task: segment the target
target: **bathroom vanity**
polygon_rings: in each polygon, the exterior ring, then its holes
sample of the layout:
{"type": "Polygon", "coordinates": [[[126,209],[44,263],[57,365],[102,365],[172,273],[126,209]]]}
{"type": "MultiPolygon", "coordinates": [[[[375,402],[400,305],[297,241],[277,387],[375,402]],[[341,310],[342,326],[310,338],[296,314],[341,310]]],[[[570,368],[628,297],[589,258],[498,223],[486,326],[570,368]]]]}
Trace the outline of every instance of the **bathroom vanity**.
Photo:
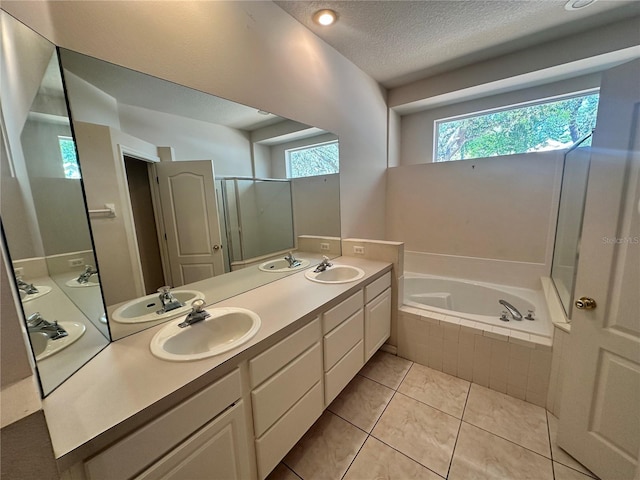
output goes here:
{"type": "Polygon", "coordinates": [[[64,479],[163,478],[265,478],[302,436],[389,336],[391,312],[391,264],[351,257],[340,257],[333,263],[354,266],[365,272],[363,277],[352,282],[319,284],[308,280],[303,271],[208,307],[243,307],[257,313],[261,319],[261,328],[249,342],[223,354],[193,362],[171,362],[154,357],[148,347],[160,325],[111,344],[43,401],[55,453],[64,479]]]}

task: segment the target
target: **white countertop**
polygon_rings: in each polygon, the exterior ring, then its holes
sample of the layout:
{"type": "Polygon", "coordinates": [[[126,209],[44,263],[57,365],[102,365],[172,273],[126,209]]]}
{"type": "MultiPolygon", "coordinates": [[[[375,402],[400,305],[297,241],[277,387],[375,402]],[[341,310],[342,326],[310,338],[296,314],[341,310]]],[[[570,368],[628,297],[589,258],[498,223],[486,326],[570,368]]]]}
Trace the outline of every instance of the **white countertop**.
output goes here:
{"type": "MultiPolygon", "coordinates": [[[[391,269],[391,264],[352,257],[340,257],[331,261],[336,265],[345,264],[361,267],[366,275],[358,281],[341,284],[320,284],[309,281],[304,276],[305,270],[215,304],[215,307],[232,306],[250,309],[261,317],[262,325],[255,337],[245,344],[228,352],[206,359],[190,362],[172,362],[159,359],[151,355],[149,343],[162,324],[112,343],[90,361],[42,402],[55,454],[62,470],[91,455],[165,411],[234,368],[241,362],[260,352],[312,319],[327,307],[337,304],[357,289],[391,269]]],[[[206,282],[198,282],[200,290],[208,296],[206,282]]]]}

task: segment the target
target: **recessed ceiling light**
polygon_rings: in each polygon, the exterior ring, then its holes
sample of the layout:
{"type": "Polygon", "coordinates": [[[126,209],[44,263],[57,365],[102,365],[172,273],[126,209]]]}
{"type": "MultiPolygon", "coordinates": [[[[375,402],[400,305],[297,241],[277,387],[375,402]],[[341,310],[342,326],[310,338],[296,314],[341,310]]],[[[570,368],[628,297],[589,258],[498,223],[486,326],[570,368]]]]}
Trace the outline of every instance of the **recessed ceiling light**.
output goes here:
{"type": "Polygon", "coordinates": [[[324,9],[316,12],[313,16],[314,22],[322,26],[328,26],[333,24],[337,19],[337,15],[335,11],[328,9],[324,9]]]}
{"type": "Polygon", "coordinates": [[[565,5],[565,10],[570,11],[581,9],[591,5],[597,1],[598,0],[569,0],[565,5]]]}

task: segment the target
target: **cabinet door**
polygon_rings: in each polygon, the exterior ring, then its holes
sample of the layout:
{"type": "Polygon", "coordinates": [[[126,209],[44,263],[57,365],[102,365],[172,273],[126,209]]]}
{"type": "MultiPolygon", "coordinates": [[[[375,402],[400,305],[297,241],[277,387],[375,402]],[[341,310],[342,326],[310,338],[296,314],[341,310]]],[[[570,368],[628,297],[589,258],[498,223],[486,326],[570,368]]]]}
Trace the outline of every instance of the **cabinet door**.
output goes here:
{"type": "Polygon", "coordinates": [[[251,461],[248,451],[245,420],[242,400],[223,413],[158,461],[135,479],[140,480],[217,480],[248,479],[251,475],[249,467],[251,461]]]}
{"type": "Polygon", "coordinates": [[[365,362],[368,361],[390,336],[391,310],[391,290],[387,289],[372,301],[366,304],[365,309],[365,362]]]}

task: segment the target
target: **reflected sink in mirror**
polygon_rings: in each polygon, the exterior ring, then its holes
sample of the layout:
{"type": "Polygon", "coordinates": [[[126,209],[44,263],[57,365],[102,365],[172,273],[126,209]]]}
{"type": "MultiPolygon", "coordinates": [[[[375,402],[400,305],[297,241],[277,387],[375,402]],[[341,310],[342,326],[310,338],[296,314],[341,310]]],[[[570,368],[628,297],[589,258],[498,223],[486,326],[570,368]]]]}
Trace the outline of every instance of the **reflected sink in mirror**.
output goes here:
{"type": "Polygon", "coordinates": [[[310,261],[306,259],[297,258],[296,260],[301,263],[296,266],[290,267],[288,261],[284,259],[277,259],[269,261],[263,263],[258,266],[259,270],[267,272],[280,273],[287,272],[291,272],[303,269],[310,265],[310,261]]]}
{"type": "Polygon", "coordinates": [[[50,286],[46,286],[36,285],[35,287],[38,291],[38,293],[26,294],[22,291],[20,291],[21,299],[23,303],[29,302],[30,301],[41,297],[51,292],[52,288],[50,286]]]}
{"type": "Polygon", "coordinates": [[[149,322],[159,320],[167,320],[188,313],[191,309],[191,302],[197,299],[204,299],[204,295],[201,292],[193,290],[176,290],[171,292],[174,298],[185,305],[183,307],[172,310],[162,314],[156,312],[162,308],[162,303],[159,298],[159,294],[153,294],[132,300],[122,305],[115,310],[111,316],[111,320],[121,323],[132,323],[130,324],[149,322]]]}
{"type": "Polygon", "coordinates": [[[181,319],[163,327],[153,338],[150,345],[151,351],[156,357],[166,360],[175,361],[186,361],[203,359],[223,353],[241,345],[251,339],[258,331],[261,325],[260,317],[254,312],[246,309],[233,307],[220,307],[206,310],[211,315],[204,320],[185,327],[180,327],[181,319]]]}
{"type": "Polygon", "coordinates": [[[73,288],[79,288],[94,287],[100,285],[99,281],[98,281],[91,279],[89,280],[85,283],[80,283],[75,279],[77,278],[73,278],[64,283],[67,286],[73,288]]]}
{"type": "Polygon", "coordinates": [[[70,322],[62,321],[57,324],[66,331],[68,335],[64,337],[54,340],[50,339],[45,332],[30,332],[29,335],[36,360],[39,361],[51,356],[71,345],[83,336],[86,329],[85,325],[77,322],[70,322]]]}
{"type": "Polygon", "coordinates": [[[305,277],[310,280],[318,283],[335,284],[346,283],[358,280],[364,277],[364,271],[357,267],[346,265],[334,265],[321,272],[317,272],[310,270],[305,273],[305,277]]]}

